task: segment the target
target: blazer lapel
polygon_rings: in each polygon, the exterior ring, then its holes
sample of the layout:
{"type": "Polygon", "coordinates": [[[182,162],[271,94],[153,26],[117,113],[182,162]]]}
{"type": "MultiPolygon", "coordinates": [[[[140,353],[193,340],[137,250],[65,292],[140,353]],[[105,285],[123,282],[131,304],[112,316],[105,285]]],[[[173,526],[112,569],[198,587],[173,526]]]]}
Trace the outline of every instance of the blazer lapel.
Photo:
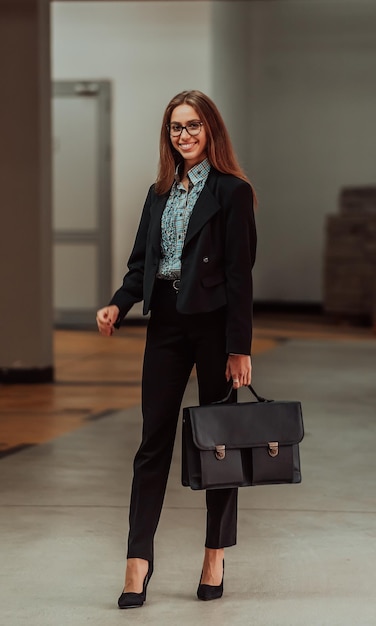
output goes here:
{"type": "Polygon", "coordinates": [[[215,172],[211,171],[207,181],[200,194],[193,209],[190,219],[184,244],[184,248],[189,242],[202,228],[206,222],[210,220],[213,215],[221,208],[219,203],[212,191],[212,184],[214,181],[215,172]]]}

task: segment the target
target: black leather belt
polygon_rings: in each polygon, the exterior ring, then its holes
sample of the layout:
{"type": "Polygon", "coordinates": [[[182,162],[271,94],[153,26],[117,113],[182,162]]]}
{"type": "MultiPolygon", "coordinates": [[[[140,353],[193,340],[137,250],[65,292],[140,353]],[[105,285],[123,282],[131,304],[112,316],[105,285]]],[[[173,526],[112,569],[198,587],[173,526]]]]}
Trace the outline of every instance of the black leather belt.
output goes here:
{"type": "Polygon", "coordinates": [[[159,282],[162,286],[164,284],[167,286],[172,286],[177,295],[178,291],[179,293],[181,279],[179,278],[171,279],[167,278],[157,277],[159,282]]]}

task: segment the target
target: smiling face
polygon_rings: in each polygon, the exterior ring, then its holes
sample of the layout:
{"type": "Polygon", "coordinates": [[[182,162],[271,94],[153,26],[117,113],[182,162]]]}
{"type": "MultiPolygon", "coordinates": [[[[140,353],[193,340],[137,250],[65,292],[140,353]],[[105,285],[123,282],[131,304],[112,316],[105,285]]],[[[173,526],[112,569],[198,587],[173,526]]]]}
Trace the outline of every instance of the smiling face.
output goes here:
{"type": "MultiPolygon", "coordinates": [[[[184,174],[195,165],[203,161],[206,157],[207,137],[204,125],[201,125],[199,134],[193,136],[189,134],[185,127],[182,131],[181,134],[175,137],[170,134],[171,143],[176,150],[180,153],[184,160],[184,174]]],[[[201,122],[200,117],[193,107],[187,104],[182,104],[173,109],[170,121],[170,125],[188,126],[192,122],[201,122]]]]}

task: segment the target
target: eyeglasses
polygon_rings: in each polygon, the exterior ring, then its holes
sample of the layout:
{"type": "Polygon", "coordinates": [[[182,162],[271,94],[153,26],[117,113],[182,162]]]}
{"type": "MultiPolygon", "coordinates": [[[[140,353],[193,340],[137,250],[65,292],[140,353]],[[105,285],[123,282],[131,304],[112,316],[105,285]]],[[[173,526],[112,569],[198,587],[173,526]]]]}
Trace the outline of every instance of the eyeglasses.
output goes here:
{"type": "Polygon", "coordinates": [[[176,137],[180,136],[184,129],[191,136],[197,136],[201,131],[202,125],[203,127],[203,122],[197,121],[191,121],[185,126],[177,123],[167,124],[167,128],[169,132],[172,137],[176,137]]]}

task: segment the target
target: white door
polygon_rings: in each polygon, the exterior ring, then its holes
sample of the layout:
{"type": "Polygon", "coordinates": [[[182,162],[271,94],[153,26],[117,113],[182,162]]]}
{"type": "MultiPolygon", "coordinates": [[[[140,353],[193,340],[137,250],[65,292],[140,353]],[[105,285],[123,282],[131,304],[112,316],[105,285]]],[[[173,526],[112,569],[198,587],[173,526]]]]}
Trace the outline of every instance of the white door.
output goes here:
{"type": "Polygon", "coordinates": [[[111,231],[110,154],[110,84],[106,81],[93,82],[55,81],[53,92],[53,161],[54,301],[55,321],[57,325],[70,326],[86,326],[95,324],[95,311],[107,301],[110,295],[111,271],[110,237],[111,231]]]}

